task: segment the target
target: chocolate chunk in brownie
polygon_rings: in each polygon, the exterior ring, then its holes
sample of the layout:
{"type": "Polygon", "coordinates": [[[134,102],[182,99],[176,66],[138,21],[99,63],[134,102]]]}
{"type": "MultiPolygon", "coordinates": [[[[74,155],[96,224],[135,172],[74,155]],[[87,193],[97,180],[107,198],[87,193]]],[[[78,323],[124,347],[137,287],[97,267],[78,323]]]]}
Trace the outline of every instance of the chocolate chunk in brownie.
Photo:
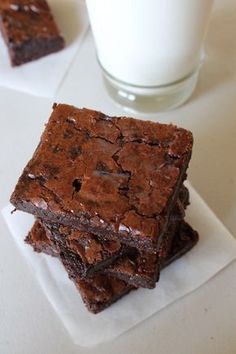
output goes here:
{"type": "Polygon", "coordinates": [[[8,49],[12,65],[15,66],[20,65],[58,51],[62,49],[65,45],[63,37],[60,34],[49,7],[45,0],[0,0],[0,29],[8,49]]]}
{"type": "MultiPolygon", "coordinates": [[[[61,259],[69,276],[74,282],[81,295],[81,296],[89,311],[97,313],[103,310],[121,297],[129,292],[136,288],[128,284],[126,282],[104,274],[98,274],[92,278],[80,279],[74,263],[72,263],[62,255],[61,259]]],[[[173,244],[167,257],[163,262],[161,266],[162,268],[184,254],[196,244],[198,240],[198,234],[188,225],[184,221],[180,229],[180,233],[175,236],[173,244]]],[[[45,233],[45,231],[41,226],[40,231],[45,234],[37,237],[33,234],[38,231],[33,227],[27,237],[27,241],[31,246],[35,243],[31,241],[37,239],[37,248],[42,252],[48,253],[48,247],[51,247],[51,242],[45,233]]],[[[57,250],[55,250],[55,254],[57,254],[57,250]]]]}
{"type": "Polygon", "coordinates": [[[96,234],[105,239],[115,239],[128,245],[151,252],[156,251],[168,224],[168,219],[176,199],[186,171],[191,154],[192,146],[192,134],[188,131],[170,124],[163,124],[121,117],[112,118],[96,111],[85,109],[79,109],[72,106],[60,104],[54,104],[52,114],[33,157],[24,170],[11,197],[11,201],[16,208],[33,214],[40,218],[96,234]]]}

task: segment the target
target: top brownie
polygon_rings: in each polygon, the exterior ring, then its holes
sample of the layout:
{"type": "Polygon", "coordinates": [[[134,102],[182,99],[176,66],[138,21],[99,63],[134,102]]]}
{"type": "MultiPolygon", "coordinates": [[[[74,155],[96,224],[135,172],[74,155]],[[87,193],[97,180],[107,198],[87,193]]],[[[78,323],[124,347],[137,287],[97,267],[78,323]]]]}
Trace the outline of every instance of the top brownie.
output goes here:
{"type": "Polygon", "coordinates": [[[45,0],[0,0],[0,28],[8,48],[12,63],[12,65],[19,65],[29,61],[34,60],[51,53],[61,50],[65,45],[64,40],[60,34],[49,7],[45,0]]]}
{"type": "Polygon", "coordinates": [[[123,117],[110,117],[102,113],[87,109],[79,109],[72,106],[61,104],[54,104],[52,113],[36,151],[24,170],[11,197],[11,201],[16,208],[33,214],[45,220],[56,222],[96,234],[107,239],[111,238],[118,239],[125,244],[149,251],[156,250],[165,231],[173,204],[178,196],[179,189],[182,184],[191,154],[193,139],[190,132],[172,125],[162,124],[123,117]]]}

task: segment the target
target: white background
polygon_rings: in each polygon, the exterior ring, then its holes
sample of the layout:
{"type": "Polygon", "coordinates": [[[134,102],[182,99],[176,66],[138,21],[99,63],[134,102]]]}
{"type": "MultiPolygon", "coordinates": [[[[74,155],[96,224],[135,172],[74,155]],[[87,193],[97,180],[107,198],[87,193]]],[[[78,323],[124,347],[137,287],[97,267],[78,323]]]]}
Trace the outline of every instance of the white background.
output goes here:
{"type": "MultiPolygon", "coordinates": [[[[236,322],[236,261],[201,288],[165,309],[114,341],[90,350],[74,346],[17,249],[5,225],[1,219],[0,224],[0,354],[52,354],[97,353],[108,354],[112,353],[205,354],[236,354],[236,338],[235,334],[236,322]]],[[[155,120],[176,123],[193,131],[195,138],[194,152],[189,173],[189,178],[194,186],[232,233],[236,237],[236,165],[235,161],[236,141],[236,4],[234,0],[216,1],[208,35],[206,48],[207,54],[206,62],[202,70],[198,86],[191,100],[184,106],[172,112],[151,116],[155,120]]],[[[39,98],[0,88],[0,208],[8,203],[9,196],[23,167],[36,146],[41,132],[50,112],[52,101],[44,98],[39,98]]],[[[93,107],[112,114],[125,114],[110,101],[103,87],[99,69],[95,61],[93,44],[90,35],[88,35],[62,85],[55,100],[61,102],[72,103],[78,106],[93,107]]]]}

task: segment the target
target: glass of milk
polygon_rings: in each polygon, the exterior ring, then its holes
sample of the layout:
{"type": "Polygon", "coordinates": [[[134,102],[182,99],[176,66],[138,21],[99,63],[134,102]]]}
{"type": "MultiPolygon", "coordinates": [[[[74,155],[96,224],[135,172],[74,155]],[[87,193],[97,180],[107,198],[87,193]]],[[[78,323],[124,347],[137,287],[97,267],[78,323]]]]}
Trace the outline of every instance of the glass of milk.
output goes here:
{"type": "Polygon", "coordinates": [[[170,109],[178,106],[185,102],[191,95],[196,85],[203,56],[203,43],[212,6],[214,0],[86,0],[91,25],[97,50],[98,61],[102,69],[106,87],[113,99],[127,109],[136,111],[155,112],[170,109]]]}

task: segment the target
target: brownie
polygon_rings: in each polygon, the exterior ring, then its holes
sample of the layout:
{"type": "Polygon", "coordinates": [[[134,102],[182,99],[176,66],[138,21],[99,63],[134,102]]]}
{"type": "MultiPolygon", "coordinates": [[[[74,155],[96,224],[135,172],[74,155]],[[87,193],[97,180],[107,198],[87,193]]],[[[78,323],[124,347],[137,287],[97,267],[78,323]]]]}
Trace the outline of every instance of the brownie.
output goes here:
{"type": "MultiPolygon", "coordinates": [[[[90,312],[97,313],[103,310],[124,295],[136,288],[126,282],[111,276],[102,274],[98,274],[92,278],[82,279],[78,276],[74,263],[70,263],[70,259],[66,259],[62,254],[61,260],[68,274],[69,278],[73,280],[81,295],[83,300],[90,312]]],[[[194,246],[198,240],[198,235],[189,225],[183,222],[179,232],[175,237],[173,244],[167,257],[162,263],[161,266],[163,268],[179,257],[181,256],[194,246]]],[[[45,231],[41,226],[40,232],[45,233],[39,237],[38,232],[34,226],[27,237],[27,241],[31,246],[35,244],[35,240],[37,240],[37,251],[45,252],[48,253],[48,250],[52,245],[50,239],[46,236],[45,231]],[[38,234],[35,236],[35,231],[38,234]]],[[[58,254],[56,249],[54,255],[58,254]]]]}
{"type": "Polygon", "coordinates": [[[61,104],[54,104],[53,111],[37,149],[24,170],[11,197],[11,202],[16,208],[33,214],[40,218],[75,228],[83,231],[90,232],[106,239],[116,239],[125,244],[151,252],[155,251],[159,246],[168,223],[168,219],[183,181],[188,164],[190,159],[193,141],[192,134],[188,131],[170,124],[163,124],[123,117],[110,117],[102,113],[87,109],[79,109],[72,106],[61,104]]]}
{"type": "Polygon", "coordinates": [[[20,65],[58,51],[64,48],[65,44],[63,38],[60,34],[49,7],[45,0],[0,0],[0,29],[8,49],[12,65],[15,66],[20,65]]]}

